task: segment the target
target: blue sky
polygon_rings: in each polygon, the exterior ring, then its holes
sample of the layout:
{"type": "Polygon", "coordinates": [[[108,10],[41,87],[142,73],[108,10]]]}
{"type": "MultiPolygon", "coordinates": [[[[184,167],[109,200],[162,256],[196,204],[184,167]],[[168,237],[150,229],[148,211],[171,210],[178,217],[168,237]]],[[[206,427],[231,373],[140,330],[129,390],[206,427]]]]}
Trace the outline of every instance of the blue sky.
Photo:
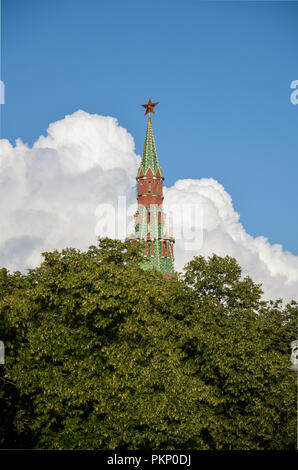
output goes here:
{"type": "Polygon", "coordinates": [[[134,136],[138,154],[142,151],[146,123],[140,104],[146,102],[149,96],[159,103],[153,123],[160,163],[163,167],[167,185],[171,185],[178,179],[212,177],[222,184],[230,195],[247,232],[254,236],[261,235],[268,237],[271,243],[281,243],[285,249],[298,254],[297,182],[298,168],[298,106],[290,102],[290,83],[298,78],[298,2],[258,1],[237,1],[117,0],[42,0],[2,0],[2,50],[1,77],[6,87],[6,103],[1,108],[1,137],[13,141],[19,137],[30,145],[45,132],[49,124],[79,109],[92,113],[114,116],[134,136]]]}

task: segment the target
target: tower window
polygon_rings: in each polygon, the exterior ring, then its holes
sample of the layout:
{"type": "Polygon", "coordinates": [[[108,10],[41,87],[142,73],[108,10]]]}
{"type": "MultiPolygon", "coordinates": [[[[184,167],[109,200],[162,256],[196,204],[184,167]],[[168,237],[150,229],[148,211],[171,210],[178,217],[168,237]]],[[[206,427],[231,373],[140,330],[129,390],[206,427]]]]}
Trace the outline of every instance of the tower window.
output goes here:
{"type": "Polygon", "coordinates": [[[149,180],[148,187],[148,192],[151,193],[151,183],[149,180]]]}

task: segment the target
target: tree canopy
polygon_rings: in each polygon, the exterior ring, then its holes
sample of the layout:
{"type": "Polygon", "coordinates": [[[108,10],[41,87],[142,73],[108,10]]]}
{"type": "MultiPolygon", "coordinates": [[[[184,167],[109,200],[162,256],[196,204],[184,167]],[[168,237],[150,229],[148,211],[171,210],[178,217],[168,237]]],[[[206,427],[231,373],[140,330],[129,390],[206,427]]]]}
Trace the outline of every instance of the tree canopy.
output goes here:
{"type": "Polygon", "coordinates": [[[262,290],[248,277],[242,279],[240,267],[234,258],[214,256],[207,258],[196,257],[186,265],[184,275],[166,280],[160,273],[141,269],[139,261],[143,260],[138,244],[102,238],[97,246],[91,246],[85,253],[72,248],[43,254],[44,260],[40,266],[25,273],[0,271],[0,337],[6,345],[6,364],[0,367],[0,444],[2,448],[87,449],[294,449],[296,442],[296,396],[295,379],[289,373],[289,346],[296,334],[297,303],[262,302],[262,290]]]}

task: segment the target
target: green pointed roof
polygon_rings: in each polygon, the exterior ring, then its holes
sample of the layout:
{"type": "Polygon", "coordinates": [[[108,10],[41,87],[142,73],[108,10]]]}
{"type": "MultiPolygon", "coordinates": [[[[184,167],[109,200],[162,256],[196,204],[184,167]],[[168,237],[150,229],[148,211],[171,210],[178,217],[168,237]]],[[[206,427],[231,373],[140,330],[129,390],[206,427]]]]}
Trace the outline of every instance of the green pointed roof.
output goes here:
{"type": "Polygon", "coordinates": [[[162,171],[159,165],[156,148],[152,125],[150,115],[148,120],[145,139],[143,151],[141,164],[138,173],[138,177],[142,169],[144,177],[150,167],[154,176],[159,168],[162,177],[162,171]]]}

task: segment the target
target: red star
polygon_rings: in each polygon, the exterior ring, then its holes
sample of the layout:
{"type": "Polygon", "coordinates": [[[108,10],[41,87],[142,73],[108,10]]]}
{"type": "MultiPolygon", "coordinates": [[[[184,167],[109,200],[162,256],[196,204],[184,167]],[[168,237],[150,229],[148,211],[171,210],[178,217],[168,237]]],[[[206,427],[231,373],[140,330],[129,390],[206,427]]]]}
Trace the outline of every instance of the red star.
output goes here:
{"type": "Polygon", "coordinates": [[[144,115],[148,114],[146,113],[151,113],[151,112],[155,114],[155,112],[154,108],[158,103],[159,102],[152,103],[151,99],[150,97],[147,104],[143,104],[140,106],[143,106],[146,110],[144,115]]]}

